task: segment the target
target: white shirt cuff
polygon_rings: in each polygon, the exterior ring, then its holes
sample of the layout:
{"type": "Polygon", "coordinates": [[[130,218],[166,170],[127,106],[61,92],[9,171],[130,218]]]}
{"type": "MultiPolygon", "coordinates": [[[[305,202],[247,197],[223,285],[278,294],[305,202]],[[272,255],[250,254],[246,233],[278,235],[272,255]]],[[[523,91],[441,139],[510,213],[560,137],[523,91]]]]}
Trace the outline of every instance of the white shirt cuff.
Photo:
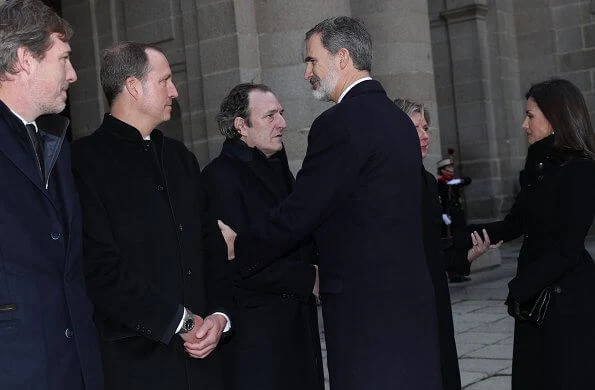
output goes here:
{"type": "Polygon", "coordinates": [[[176,329],[175,333],[178,334],[181,329],[183,325],[183,321],[186,316],[186,308],[184,308],[183,314],[179,324],[177,328],[176,329]]]}
{"type": "Polygon", "coordinates": [[[231,322],[229,316],[222,312],[215,312],[212,314],[218,314],[223,316],[226,320],[227,321],[223,331],[223,333],[228,332],[231,328],[231,322]]]}

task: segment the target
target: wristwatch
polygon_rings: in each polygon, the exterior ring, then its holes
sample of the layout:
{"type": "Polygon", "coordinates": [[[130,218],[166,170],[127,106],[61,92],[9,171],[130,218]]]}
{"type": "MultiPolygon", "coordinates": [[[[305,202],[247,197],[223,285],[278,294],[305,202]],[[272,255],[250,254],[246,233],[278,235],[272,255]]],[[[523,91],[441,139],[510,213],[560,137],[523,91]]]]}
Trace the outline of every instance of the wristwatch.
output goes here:
{"type": "Polygon", "coordinates": [[[185,307],[184,311],[184,315],[182,319],[182,326],[178,333],[180,334],[184,334],[189,332],[193,329],[195,324],[194,317],[193,313],[185,307]]]}

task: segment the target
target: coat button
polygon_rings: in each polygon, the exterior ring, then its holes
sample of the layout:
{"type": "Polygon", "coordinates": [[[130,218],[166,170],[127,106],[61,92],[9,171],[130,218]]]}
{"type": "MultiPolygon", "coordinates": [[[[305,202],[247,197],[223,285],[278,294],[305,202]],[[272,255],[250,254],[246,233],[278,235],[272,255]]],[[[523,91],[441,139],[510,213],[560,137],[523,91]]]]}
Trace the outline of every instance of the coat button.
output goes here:
{"type": "Polygon", "coordinates": [[[538,169],[543,169],[543,165],[545,165],[541,162],[539,163],[538,164],[538,169]]]}
{"type": "Polygon", "coordinates": [[[554,289],[554,293],[559,294],[563,293],[562,292],[562,288],[559,286],[555,286],[554,289]]]}
{"type": "Polygon", "coordinates": [[[187,276],[189,276],[189,278],[192,274],[192,273],[191,269],[188,269],[187,272],[187,276]]]}
{"type": "Polygon", "coordinates": [[[164,186],[162,185],[157,185],[157,190],[161,192],[162,191],[164,190],[164,186]]]}
{"type": "Polygon", "coordinates": [[[183,225],[181,224],[178,225],[178,229],[181,233],[183,230],[183,225]]]}
{"type": "Polygon", "coordinates": [[[152,333],[152,332],[149,328],[147,331],[146,329],[146,334],[149,335],[153,334],[152,333]]]}
{"type": "Polygon", "coordinates": [[[51,237],[53,240],[57,240],[60,239],[61,235],[61,233],[57,232],[53,232],[51,233],[51,237]]]}
{"type": "Polygon", "coordinates": [[[66,328],[64,333],[66,338],[71,339],[73,337],[74,333],[72,329],[68,328],[66,328]]]}

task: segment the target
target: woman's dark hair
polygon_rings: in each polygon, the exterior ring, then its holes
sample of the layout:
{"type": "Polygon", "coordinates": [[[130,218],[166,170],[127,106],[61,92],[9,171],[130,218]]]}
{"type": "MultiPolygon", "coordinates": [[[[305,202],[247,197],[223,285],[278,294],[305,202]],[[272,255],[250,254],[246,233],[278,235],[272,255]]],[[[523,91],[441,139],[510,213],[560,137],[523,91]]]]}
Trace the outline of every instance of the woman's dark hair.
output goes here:
{"type": "Polygon", "coordinates": [[[555,78],[532,85],[525,95],[526,99],[532,98],[551,125],[554,131],[554,146],[562,151],[575,151],[591,159],[595,159],[595,138],[588,109],[584,98],[579,89],[569,80],[555,78]]]}

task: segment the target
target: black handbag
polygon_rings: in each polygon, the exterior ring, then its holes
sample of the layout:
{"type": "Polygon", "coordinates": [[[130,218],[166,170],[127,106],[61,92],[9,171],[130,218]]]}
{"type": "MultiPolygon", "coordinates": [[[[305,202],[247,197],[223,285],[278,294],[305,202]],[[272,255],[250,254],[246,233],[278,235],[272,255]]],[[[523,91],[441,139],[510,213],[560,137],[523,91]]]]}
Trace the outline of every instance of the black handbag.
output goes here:
{"type": "Polygon", "coordinates": [[[508,312],[511,316],[520,321],[528,321],[533,323],[538,326],[542,325],[549,307],[552,291],[550,287],[545,288],[532,300],[521,303],[515,300],[509,295],[505,303],[508,307],[508,312]]]}

